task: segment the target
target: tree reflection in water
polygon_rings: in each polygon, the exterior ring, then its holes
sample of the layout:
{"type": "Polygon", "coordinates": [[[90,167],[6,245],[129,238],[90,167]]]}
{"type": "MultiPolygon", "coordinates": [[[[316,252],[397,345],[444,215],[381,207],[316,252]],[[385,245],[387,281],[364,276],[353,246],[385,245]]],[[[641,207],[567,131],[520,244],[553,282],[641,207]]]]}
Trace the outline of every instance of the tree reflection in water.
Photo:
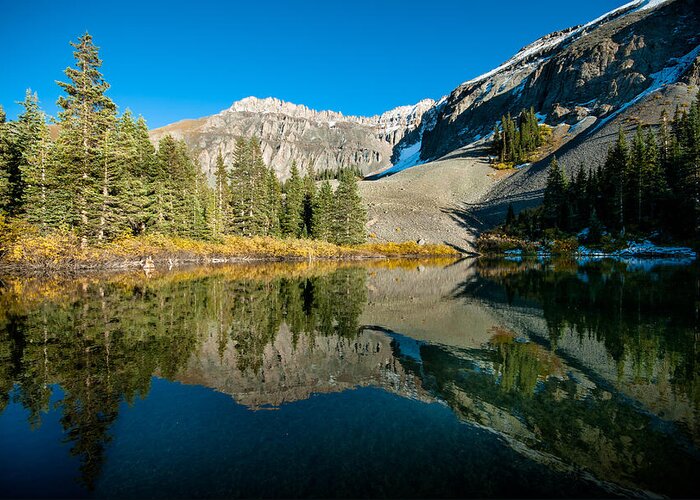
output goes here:
{"type": "MultiPolygon", "coordinates": [[[[194,379],[193,362],[204,357],[208,347],[226,371],[226,387],[216,387],[255,408],[268,401],[293,401],[315,392],[371,384],[415,401],[444,401],[462,421],[495,431],[520,454],[560,471],[584,471],[607,484],[613,493],[647,490],[670,495],[688,495],[697,486],[693,471],[698,467],[698,408],[700,404],[700,362],[697,339],[698,272],[694,266],[635,270],[616,262],[578,265],[479,261],[474,275],[467,276],[444,301],[454,308],[477,304],[496,318],[483,346],[468,348],[415,341],[381,325],[365,326],[360,321],[368,299],[366,267],[312,268],[293,266],[188,271],[148,279],[130,275],[104,280],[86,278],[75,283],[7,280],[0,294],[0,412],[13,400],[27,409],[30,427],[39,427],[56,387],[62,395],[57,405],[68,446],[81,462],[81,480],[90,489],[98,478],[120,405],[148,396],[153,375],[172,380],[194,379]],[[292,384],[289,371],[298,370],[292,384]]],[[[405,279],[418,282],[420,274],[406,272],[405,279]]]]}

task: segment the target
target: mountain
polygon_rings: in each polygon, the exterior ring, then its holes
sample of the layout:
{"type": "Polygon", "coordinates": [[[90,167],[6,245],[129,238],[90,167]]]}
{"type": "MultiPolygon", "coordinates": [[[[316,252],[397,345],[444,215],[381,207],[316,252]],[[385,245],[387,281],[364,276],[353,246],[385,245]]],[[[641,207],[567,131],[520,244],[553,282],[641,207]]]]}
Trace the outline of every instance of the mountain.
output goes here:
{"type": "Polygon", "coordinates": [[[230,108],[210,117],[178,122],[152,131],[151,136],[154,141],[167,134],[184,139],[197,154],[204,171],[211,175],[214,170],[214,164],[219,150],[228,164],[232,161],[236,138],[256,136],[260,139],[264,158],[267,164],[273,167],[283,179],[288,175],[292,161],[296,161],[304,172],[312,165],[316,171],[335,170],[341,167],[359,167],[364,173],[390,166],[394,147],[405,135],[418,127],[425,112],[433,107],[434,101],[427,99],[411,106],[402,106],[376,116],[369,117],[347,116],[335,111],[316,111],[303,106],[271,98],[248,97],[232,104],[230,108]]]}
{"type": "Polygon", "coordinates": [[[682,110],[697,96],[700,79],[700,3],[692,0],[639,0],[623,6],[587,24],[548,35],[522,49],[512,58],[494,70],[461,85],[425,114],[419,131],[408,135],[395,148],[413,152],[413,162],[393,167],[386,172],[397,174],[360,184],[368,209],[371,235],[378,240],[413,239],[448,243],[470,251],[479,231],[502,222],[510,203],[517,210],[541,203],[548,162],[554,154],[569,176],[581,165],[590,170],[601,165],[620,128],[631,135],[639,124],[658,126],[664,111],[671,118],[677,107],[682,110]],[[502,115],[534,107],[541,121],[552,127],[552,137],[541,161],[509,171],[496,171],[489,166],[488,138],[494,125],[502,115]]]}
{"type": "Polygon", "coordinates": [[[513,58],[495,70],[461,85],[450,94],[440,107],[434,127],[424,133],[422,138],[421,159],[437,158],[491,131],[495,120],[509,112],[516,115],[522,108],[534,107],[549,125],[581,123],[588,116],[587,127],[600,120],[609,120],[626,107],[666,85],[675,83],[700,56],[700,4],[692,0],[663,1],[643,0],[630,3],[585,25],[550,34],[520,50],[513,58]]]}
{"type": "Polygon", "coordinates": [[[210,172],[219,148],[230,161],[236,136],[258,135],[262,141],[265,158],[284,179],[293,159],[307,169],[312,162],[317,171],[355,165],[370,175],[360,188],[368,206],[370,235],[378,240],[415,239],[450,243],[468,249],[478,231],[501,221],[510,202],[518,209],[540,202],[549,155],[556,154],[567,173],[582,164],[591,169],[601,164],[620,126],[629,132],[639,124],[657,125],[664,111],[671,116],[677,107],[684,107],[695,97],[700,79],[700,3],[696,0],[635,0],[588,23],[546,35],[518,51],[512,58],[485,74],[465,82],[438,101],[426,100],[372,117],[352,117],[329,111],[318,111],[273,99],[248,98],[211,117],[181,122],[152,131],[153,140],[168,132],[184,138],[198,153],[204,170],[210,172]],[[543,161],[509,172],[496,172],[488,166],[487,141],[500,116],[533,107],[542,123],[552,126],[552,139],[543,161]]]}

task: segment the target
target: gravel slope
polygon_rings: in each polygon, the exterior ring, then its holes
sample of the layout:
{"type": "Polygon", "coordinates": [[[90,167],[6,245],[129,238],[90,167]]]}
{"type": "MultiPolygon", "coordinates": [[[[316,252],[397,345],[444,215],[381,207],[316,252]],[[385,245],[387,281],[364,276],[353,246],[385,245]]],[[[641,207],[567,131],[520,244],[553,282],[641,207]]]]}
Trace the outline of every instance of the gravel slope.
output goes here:
{"type": "Polygon", "coordinates": [[[447,243],[468,252],[472,251],[478,221],[472,221],[465,210],[467,206],[485,196],[502,175],[489,167],[486,154],[482,147],[472,145],[455,151],[436,161],[414,167],[382,179],[360,182],[360,192],[368,206],[368,228],[371,240],[387,241],[424,240],[429,243],[447,243]]]}
{"type": "MultiPolygon", "coordinates": [[[[509,204],[513,205],[516,212],[541,203],[551,153],[542,160],[520,170],[503,172],[496,171],[488,165],[488,155],[482,143],[476,143],[454,151],[436,161],[417,166],[378,180],[360,182],[360,191],[368,206],[368,231],[380,241],[401,241],[422,239],[430,243],[447,243],[467,252],[473,251],[473,243],[478,231],[502,223],[509,204]]],[[[556,155],[568,177],[581,165],[588,169],[597,168],[604,162],[608,149],[616,139],[620,128],[631,136],[638,125],[655,125],[660,123],[663,109],[671,116],[677,104],[685,109],[696,97],[698,90],[696,85],[674,84],[641,100],[601,126],[590,126],[589,130],[566,133],[565,127],[558,127],[554,133],[565,133],[556,143],[556,155]]]]}

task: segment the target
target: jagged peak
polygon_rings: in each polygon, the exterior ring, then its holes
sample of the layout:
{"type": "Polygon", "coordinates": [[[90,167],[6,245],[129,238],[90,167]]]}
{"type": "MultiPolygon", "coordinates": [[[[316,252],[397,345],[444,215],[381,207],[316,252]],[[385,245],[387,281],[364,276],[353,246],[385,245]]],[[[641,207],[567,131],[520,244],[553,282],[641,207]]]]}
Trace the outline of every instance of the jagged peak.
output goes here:
{"type": "Polygon", "coordinates": [[[253,96],[249,96],[233,103],[230,107],[218,114],[239,113],[279,114],[324,122],[334,122],[345,121],[377,126],[397,126],[403,123],[408,124],[419,120],[424,113],[435,105],[435,101],[431,99],[424,99],[415,104],[396,107],[379,115],[367,116],[361,116],[345,115],[341,112],[329,110],[316,111],[306,106],[289,102],[273,97],[260,98],[253,96]]]}

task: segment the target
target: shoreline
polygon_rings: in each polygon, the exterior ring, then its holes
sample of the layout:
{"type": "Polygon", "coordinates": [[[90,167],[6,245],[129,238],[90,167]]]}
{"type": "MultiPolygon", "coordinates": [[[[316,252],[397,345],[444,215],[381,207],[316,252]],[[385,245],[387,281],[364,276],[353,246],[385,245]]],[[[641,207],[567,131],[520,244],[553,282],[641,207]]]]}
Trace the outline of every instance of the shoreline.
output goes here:
{"type": "Polygon", "coordinates": [[[443,258],[457,259],[465,257],[462,253],[447,245],[404,242],[367,243],[355,246],[341,246],[317,240],[291,239],[280,239],[265,237],[228,237],[216,242],[152,235],[138,238],[130,237],[98,246],[81,247],[78,241],[71,235],[54,235],[21,237],[0,249],[0,275],[15,276],[70,275],[135,271],[158,272],[198,266],[236,265],[274,263],[385,261],[402,259],[411,260],[443,258]]]}
{"type": "Polygon", "coordinates": [[[688,246],[664,245],[658,245],[645,238],[634,240],[620,240],[610,242],[606,245],[590,247],[578,242],[573,238],[561,240],[541,241],[532,241],[511,237],[490,234],[481,236],[477,244],[483,256],[507,258],[549,258],[600,259],[676,259],[697,260],[697,250],[688,246]]]}

